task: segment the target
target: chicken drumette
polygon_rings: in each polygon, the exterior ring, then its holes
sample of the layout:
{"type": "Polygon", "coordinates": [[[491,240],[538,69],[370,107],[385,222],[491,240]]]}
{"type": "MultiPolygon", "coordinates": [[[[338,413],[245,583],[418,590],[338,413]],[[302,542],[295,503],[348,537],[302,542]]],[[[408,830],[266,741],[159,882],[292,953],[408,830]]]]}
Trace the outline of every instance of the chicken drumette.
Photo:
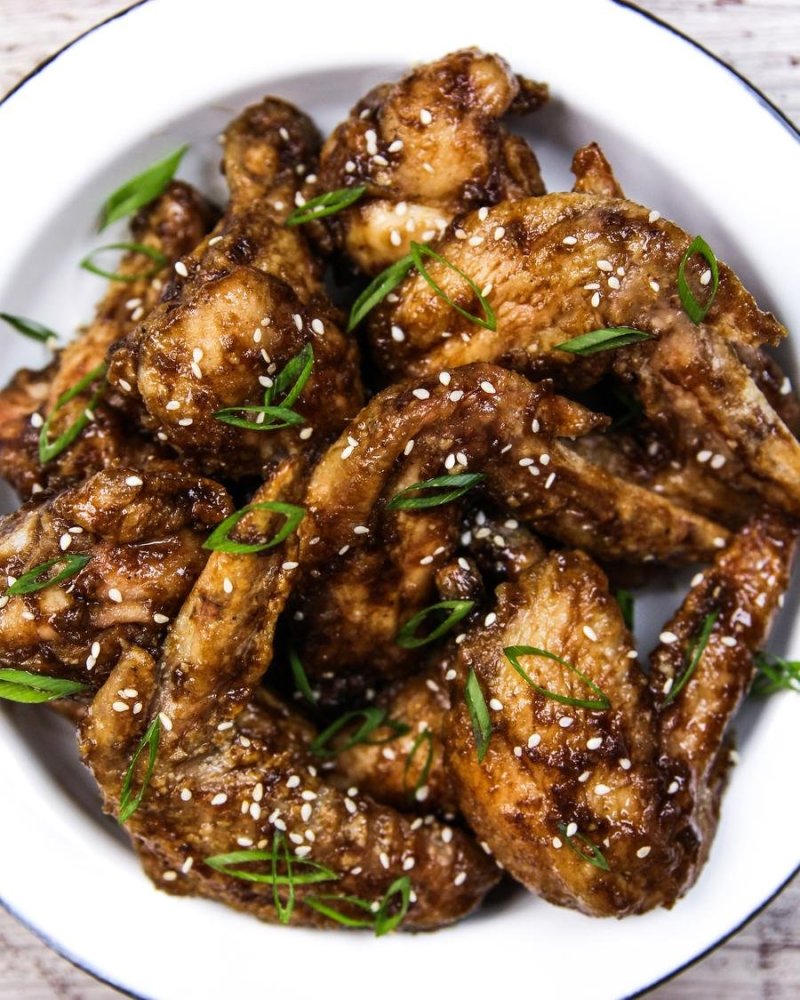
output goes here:
{"type": "Polygon", "coordinates": [[[364,273],[375,274],[408,252],[410,240],[426,242],[441,236],[453,216],[473,208],[544,193],[536,156],[523,139],[508,132],[499,120],[507,113],[525,113],[537,109],[547,98],[547,87],[514,75],[502,58],[470,49],[451,54],[438,61],[417,67],[396,83],[377,86],[354,107],[349,118],[337,127],[323,147],[316,179],[305,188],[306,196],[343,188],[366,185],[367,191],[359,203],[330,218],[327,229],[318,231],[324,245],[329,237],[364,273]]]}

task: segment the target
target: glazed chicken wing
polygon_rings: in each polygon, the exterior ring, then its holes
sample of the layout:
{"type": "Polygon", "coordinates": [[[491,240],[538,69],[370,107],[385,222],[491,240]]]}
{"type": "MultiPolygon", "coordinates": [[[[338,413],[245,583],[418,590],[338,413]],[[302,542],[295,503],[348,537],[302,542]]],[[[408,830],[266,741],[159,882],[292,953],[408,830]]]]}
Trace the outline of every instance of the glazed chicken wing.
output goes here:
{"type": "Polygon", "coordinates": [[[188,472],[174,463],[154,462],[144,468],[124,467],[103,471],[39,504],[33,501],[0,519],[0,565],[9,585],[34,570],[34,585],[61,574],[74,562],[73,570],[60,583],[19,594],[6,591],[0,599],[0,661],[5,666],[80,681],[95,689],[105,679],[125,644],[133,642],[153,652],[159,648],[167,624],[180,608],[207,558],[202,546],[212,528],[231,511],[231,502],[222,486],[188,472]]]}
{"type": "Polygon", "coordinates": [[[139,466],[164,450],[135,432],[100,394],[102,376],[71,400],[59,406],[60,399],[104,363],[107,350],[116,339],[132,330],[159,300],[173,262],[196,246],[213,223],[214,213],[202,197],[187,184],[174,180],[158,198],[137,213],[130,225],[133,240],[165,255],[170,264],[156,276],[144,277],[152,272],[153,261],[141,252],[127,251],[117,267],[117,272],[128,277],[143,275],[132,281],[112,281],[90,325],[58,353],[54,361],[39,373],[19,373],[0,395],[0,472],[25,499],[44,488],[55,489],[77,482],[106,467],[123,464],[139,466]],[[92,418],[72,445],[44,463],[40,459],[39,444],[43,420],[50,416],[47,441],[55,441],[83,416],[89,404],[92,418]]]}
{"type": "Polygon", "coordinates": [[[670,906],[692,885],[704,861],[714,834],[726,766],[725,731],[755,675],[753,653],[760,647],[786,585],[797,531],[780,517],[765,513],[753,519],[698,579],[676,616],[666,625],[652,659],[651,685],[637,664],[631,638],[602,573],[585,554],[568,551],[552,554],[514,582],[500,586],[492,626],[470,628],[458,650],[452,689],[454,710],[445,719],[446,760],[465,818],[514,877],[550,901],[600,916],[639,913],[657,906],[670,906]],[[478,758],[474,725],[463,693],[472,671],[487,706],[491,731],[482,763],[478,758]],[[514,669],[512,656],[528,679],[514,669]]]}
{"type": "MultiPolygon", "coordinates": [[[[718,292],[702,325],[694,325],[680,303],[677,286],[678,267],[691,239],[676,226],[632,202],[579,194],[560,194],[495,206],[483,219],[477,212],[458,221],[459,232],[436,244],[438,252],[488,292],[496,316],[497,332],[476,326],[435,293],[421,275],[411,276],[394,292],[395,302],[382,305],[372,316],[370,330],[378,359],[391,374],[399,371],[422,375],[453,365],[478,360],[493,361],[532,375],[552,375],[565,385],[589,385],[610,368],[634,385],[651,420],[658,421],[685,451],[708,450],[722,457],[718,475],[736,481],[746,472],[749,485],[769,501],[792,513],[800,510],[800,445],[766,400],[737,354],[737,347],[753,348],[779,342],[786,330],[769,314],[762,312],[732,272],[720,263],[718,292]],[[591,331],[622,326],[646,332],[651,339],[613,351],[582,356],[555,349],[561,343],[591,331]]],[[[466,308],[478,309],[461,277],[438,263],[429,269],[449,297],[466,308]]],[[[687,280],[702,298],[705,263],[692,256],[686,264],[687,280]]]]}
{"type": "Polygon", "coordinates": [[[338,316],[325,296],[320,269],[299,229],[285,226],[300,179],[295,167],[314,160],[319,139],[311,121],[287,103],[269,98],[245,111],[224,133],[224,168],[232,196],[224,217],[212,236],[175,264],[175,276],[164,302],[112,349],[108,379],[118,392],[127,396],[130,409],[147,429],[210,472],[236,479],[260,473],[267,464],[309,446],[336,434],[362,401],[356,346],[337,329],[338,316]],[[313,351],[313,371],[295,404],[300,423],[258,415],[258,408],[287,399],[291,386],[283,386],[279,398],[267,399],[285,366],[307,346],[313,351]]]}
{"type": "Polygon", "coordinates": [[[439,237],[455,215],[473,208],[544,193],[536,156],[524,140],[508,133],[499,120],[508,112],[522,113],[534,110],[547,100],[547,87],[514,75],[502,58],[470,49],[451,54],[438,61],[417,67],[396,83],[378,86],[354,107],[349,118],[335,129],[323,148],[316,180],[305,189],[307,195],[366,184],[367,192],[358,204],[330,218],[327,230],[334,242],[364,273],[375,274],[409,252],[409,240],[426,242],[439,237]]]}
{"type": "MultiPolygon", "coordinates": [[[[379,902],[398,878],[409,878],[411,889],[405,927],[423,929],[454,921],[472,910],[498,878],[497,870],[467,834],[435,821],[426,825],[357,793],[341,792],[319,775],[319,759],[308,746],[308,729],[275,701],[251,700],[270,658],[274,626],[296,574],[297,538],[292,533],[280,547],[249,554],[213,553],[191,596],[171,629],[159,665],[144,651],[134,647],[125,654],[93,704],[83,729],[83,753],[104,793],[107,810],[117,812],[123,777],[149,720],[160,720],[157,761],[143,800],[127,826],[155,884],[171,892],[216,898],[271,922],[281,919],[266,865],[267,883],[246,881],[206,864],[205,858],[244,849],[285,850],[297,874],[322,865],[328,874],[323,884],[296,884],[292,923],[330,926],[333,922],[305,901],[321,892],[379,902]],[[149,708],[140,718],[114,711],[115,690],[135,688],[149,708]]],[[[256,503],[293,502],[301,496],[306,473],[300,462],[289,460],[256,495],[256,503]]],[[[242,523],[243,538],[271,536],[280,517],[262,508],[242,523]]]]}
{"type": "Polygon", "coordinates": [[[308,491],[309,512],[301,527],[302,581],[295,600],[295,638],[302,662],[314,681],[335,692],[338,677],[367,679],[377,673],[389,677],[405,673],[416,654],[395,644],[395,635],[412,616],[437,599],[437,575],[453,561],[460,533],[459,508],[454,504],[406,510],[386,508],[394,494],[434,477],[476,472],[494,501],[541,532],[567,544],[581,546],[607,560],[680,562],[709,557],[725,542],[725,529],[675,506],[662,497],[619,479],[579,457],[564,439],[578,437],[602,423],[602,418],[555,394],[547,383],[532,384],[517,374],[490,365],[471,365],[389,388],[376,396],[314,468],[308,491]]]}

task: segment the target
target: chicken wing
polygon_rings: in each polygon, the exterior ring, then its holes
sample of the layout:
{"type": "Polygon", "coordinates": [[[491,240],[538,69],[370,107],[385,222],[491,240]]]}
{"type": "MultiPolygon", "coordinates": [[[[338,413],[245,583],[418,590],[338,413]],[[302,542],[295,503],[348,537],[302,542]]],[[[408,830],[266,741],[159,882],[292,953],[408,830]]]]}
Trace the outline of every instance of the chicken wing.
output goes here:
{"type": "MultiPolygon", "coordinates": [[[[496,333],[473,324],[433,291],[421,275],[411,276],[394,292],[395,303],[386,303],[373,314],[370,327],[375,350],[385,370],[420,375],[476,360],[493,361],[535,376],[552,375],[562,383],[577,386],[590,384],[610,368],[635,386],[649,418],[666,428],[686,452],[708,450],[723,457],[717,474],[736,482],[743,469],[762,497],[790,512],[800,511],[800,446],[755,385],[735,349],[778,343],[786,331],[770,314],[763,313],[732,272],[720,263],[718,292],[702,325],[695,327],[681,305],[677,289],[679,263],[691,240],[676,226],[632,202],[579,194],[559,194],[496,206],[482,218],[477,212],[458,221],[458,232],[437,244],[437,252],[489,293],[497,319],[496,333]],[[555,349],[561,343],[589,331],[623,326],[646,332],[651,340],[586,357],[555,349]]],[[[469,310],[473,293],[466,299],[463,279],[442,264],[431,264],[431,274],[450,298],[469,310]]],[[[702,266],[693,256],[686,264],[687,281],[702,293],[702,266]]]]}
{"type": "Polygon", "coordinates": [[[108,381],[125,396],[142,425],[207,471],[234,479],[260,474],[267,464],[333,436],[361,404],[361,390],[356,346],[337,329],[338,316],[325,296],[320,269],[299,229],[285,226],[300,179],[295,167],[315,160],[318,140],[313,123],[289,104],[269,98],[245,111],[224,134],[224,169],[231,191],[231,201],[213,236],[175,264],[175,279],[164,302],[112,349],[108,381]],[[308,345],[313,351],[313,370],[295,405],[300,424],[259,419],[255,411],[269,403],[264,391],[273,389],[286,365],[308,345]]]}
{"type": "Polygon", "coordinates": [[[787,582],[797,531],[779,516],[765,513],[751,521],[696,582],[675,618],[666,625],[654,656],[651,683],[637,665],[633,644],[602,573],[585,554],[568,551],[551,555],[519,579],[497,589],[496,621],[489,627],[471,628],[459,648],[452,684],[453,711],[446,717],[444,733],[448,764],[464,816],[515,878],[550,901],[600,916],[639,913],[657,906],[670,906],[695,882],[713,837],[726,767],[724,735],[729,722],[747,692],[754,673],[753,653],[761,645],[787,582]],[[463,694],[472,671],[482,694],[479,700],[471,683],[471,704],[484,699],[491,730],[482,763],[477,756],[475,726],[463,694]]]}
{"type": "MultiPolygon", "coordinates": [[[[126,825],[151,877],[167,891],[216,899],[272,922],[282,918],[275,899],[282,890],[271,883],[269,863],[261,883],[240,879],[206,863],[208,857],[249,849],[273,852],[287,879],[323,865],[328,874],[322,886],[298,880],[282,907],[293,909],[292,923],[330,926],[333,922],[308,901],[326,891],[338,897],[327,905],[348,910],[347,895],[378,903],[399,877],[410,880],[410,907],[403,926],[424,930],[469,914],[499,877],[496,869],[467,834],[435,821],[426,825],[358,794],[344,794],[319,775],[319,759],[308,744],[308,729],[275,701],[251,700],[270,658],[274,626],[296,574],[297,537],[292,533],[280,546],[247,555],[215,551],[169,635],[159,664],[139,647],[128,649],[93,703],[82,732],[82,751],[103,791],[108,812],[118,812],[124,774],[149,721],[160,720],[157,757],[146,794],[126,825]],[[134,687],[148,708],[140,717],[114,711],[115,691],[134,687]]],[[[253,498],[256,503],[292,502],[301,497],[306,475],[302,462],[290,458],[253,498]]],[[[264,508],[251,512],[241,524],[241,538],[268,537],[281,517],[264,508]]]]}
{"type": "Polygon", "coordinates": [[[316,180],[305,188],[305,196],[365,184],[368,192],[357,204],[331,217],[324,232],[364,273],[375,274],[409,252],[409,240],[429,241],[442,235],[453,216],[473,208],[545,192],[535,154],[522,138],[509,134],[499,120],[507,113],[531,112],[547,100],[547,87],[514,75],[500,57],[471,49],[454,52],[435,62],[416,67],[398,82],[376,87],[354,107],[348,119],[336,128],[323,147],[316,180]]]}
{"type": "Polygon", "coordinates": [[[604,419],[553,393],[548,383],[532,384],[515,373],[489,365],[471,365],[387,389],[374,398],[323,457],[312,474],[307,499],[309,511],[301,527],[301,565],[303,577],[294,602],[295,640],[303,663],[314,683],[335,690],[337,679],[405,675],[418,656],[394,642],[398,631],[410,618],[437,599],[437,573],[453,562],[459,539],[459,509],[455,504],[407,510],[386,508],[388,501],[402,490],[441,475],[475,473],[486,479],[482,485],[499,505],[544,534],[611,560],[692,561],[711,556],[726,540],[725,530],[670,503],[666,499],[612,476],[578,456],[567,441],[601,425],[604,419]]]}
{"type": "MultiPolygon", "coordinates": [[[[0,520],[0,566],[10,588],[0,598],[0,660],[5,666],[80,681],[95,689],[105,679],[126,643],[134,642],[148,650],[158,650],[168,622],[178,610],[207,559],[202,546],[212,527],[231,512],[231,502],[223,488],[172,463],[154,462],[144,468],[118,468],[100,472],[85,481],[39,503],[34,500],[0,520]],[[13,583],[38,568],[31,583],[38,585],[69,569],[73,569],[59,583],[14,594],[13,583]]],[[[125,710],[134,709],[134,702],[123,701],[125,710]]]]}
{"type": "Polygon", "coordinates": [[[0,474],[25,498],[45,488],[58,489],[85,479],[92,473],[112,465],[141,465],[150,457],[164,453],[162,449],[138,435],[112,407],[113,399],[99,399],[92,412],[92,419],[71,446],[43,464],[38,449],[43,420],[51,415],[47,439],[55,440],[80,419],[102,379],[60,406],[58,401],[88,375],[103,364],[108,348],[117,338],[132,330],[159,300],[173,262],[196,246],[213,223],[214,211],[195,190],[183,182],[173,181],[159,197],[138,212],[131,222],[131,236],[137,242],[165,255],[170,264],[155,277],[144,277],[152,272],[153,260],[141,253],[130,251],[123,256],[116,272],[127,277],[142,276],[131,281],[112,281],[90,325],[60,351],[48,367],[37,373],[19,374],[0,395],[0,474]]]}

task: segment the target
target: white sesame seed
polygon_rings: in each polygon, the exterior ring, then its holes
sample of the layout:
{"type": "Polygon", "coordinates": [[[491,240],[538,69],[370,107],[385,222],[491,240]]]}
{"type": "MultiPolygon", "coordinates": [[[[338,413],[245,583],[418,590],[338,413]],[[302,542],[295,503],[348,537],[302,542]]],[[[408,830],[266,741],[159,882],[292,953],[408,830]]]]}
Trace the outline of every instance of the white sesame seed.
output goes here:
{"type": "Polygon", "coordinates": [[[229,720],[221,722],[217,725],[217,731],[224,732],[229,730],[233,728],[234,724],[232,721],[229,720]]]}
{"type": "Polygon", "coordinates": [[[207,245],[214,246],[221,242],[223,238],[221,235],[210,238],[207,245]]]}
{"type": "Polygon", "coordinates": [[[563,244],[569,246],[574,246],[578,242],[576,236],[566,236],[562,241],[563,244]]]}
{"type": "Polygon", "coordinates": [[[791,391],[791,382],[788,377],[784,377],[779,390],[781,395],[788,395],[791,391]]]}
{"type": "Polygon", "coordinates": [[[188,277],[188,270],[184,262],[180,260],[175,263],[174,268],[177,274],[184,278],[188,277]]]}
{"type": "Polygon", "coordinates": [[[421,388],[417,388],[412,391],[412,393],[415,397],[421,400],[424,400],[430,398],[430,393],[427,389],[421,388]]]}
{"type": "Polygon", "coordinates": [[[489,703],[489,707],[496,711],[501,711],[503,708],[503,703],[496,698],[492,698],[489,703]]]}
{"type": "Polygon", "coordinates": [[[35,411],[30,418],[30,422],[32,426],[36,429],[40,429],[44,424],[44,420],[41,414],[35,411]]]}
{"type": "Polygon", "coordinates": [[[134,487],[141,486],[143,485],[143,480],[138,476],[128,476],[125,480],[126,485],[134,487]]]}
{"type": "Polygon", "coordinates": [[[709,450],[702,450],[697,453],[696,458],[698,462],[703,463],[708,462],[711,458],[713,453],[709,450]]]}
{"type": "Polygon", "coordinates": [[[475,247],[479,246],[483,243],[484,239],[482,236],[475,235],[475,236],[470,237],[468,241],[469,245],[475,247]]]}
{"type": "Polygon", "coordinates": [[[636,851],[636,856],[641,859],[646,858],[650,854],[651,850],[651,846],[643,846],[636,851]]]}
{"type": "Polygon", "coordinates": [[[611,275],[608,279],[607,283],[610,288],[614,290],[620,289],[621,285],[619,279],[615,276],[611,275]]]}
{"type": "Polygon", "coordinates": [[[547,466],[550,461],[550,457],[548,453],[543,453],[539,459],[541,466],[547,466]]]}
{"type": "Polygon", "coordinates": [[[123,712],[128,711],[130,707],[127,703],[120,701],[115,701],[112,705],[113,710],[117,712],[123,712]]]}
{"type": "Polygon", "coordinates": [[[410,455],[413,449],[414,445],[414,439],[409,439],[405,446],[403,454],[406,456],[410,455]]]}
{"type": "Polygon", "coordinates": [[[171,719],[165,712],[160,712],[158,716],[160,722],[165,731],[171,732],[173,728],[173,724],[171,719]]]}
{"type": "Polygon", "coordinates": [[[402,867],[404,871],[409,871],[413,869],[415,865],[415,859],[412,857],[407,857],[403,862],[402,867]]]}
{"type": "Polygon", "coordinates": [[[650,287],[654,292],[658,293],[660,290],[660,283],[652,278],[649,282],[650,287]]]}
{"type": "Polygon", "coordinates": [[[226,803],[228,797],[226,793],[219,792],[211,800],[211,806],[218,806],[222,805],[226,803]]]}
{"type": "Polygon", "coordinates": [[[725,646],[729,648],[733,648],[737,645],[737,641],[735,637],[729,636],[722,636],[720,642],[725,646]]]}
{"type": "Polygon", "coordinates": [[[461,390],[453,390],[448,394],[448,399],[453,402],[459,402],[463,397],[465,393],[461,390]]]}
{"type": "Polygon", "coordinates": [[[391,153],[399,152],[403,147],[404,144],[402,140],[398,139],[392,142],[388,147],[388,151],[391,153]]]}
{"type": "Polygon", "coordinates": [[[108,598],[112,601],[116,603],[122,603],[123,599],[121,592],[118,588],[111,588],[108,592],[108,598]]]}
{"type": "Polygon", "coordinates": [[[236,841],[237,845],[245,848],[252,847],[254,842],[252,838],[245,836],[239,836],[236,841]]]}
{"type": "Polygon", "coordinates": [[[585,771],[579,776],[578,781],[584,784],[590,776],[590,771],[585,771]]]}
{"type": "Polygon", "coordinates": [[[499,226],[494,229],[493,238],[497,241],[501,240],[505,234],[505,229],[503,226],[499,226]]]}
{"type": "Polygon", "coordinates": [[[379,859],[380,863],[384,869],[388,869],[390,864],[388,856],[384,851],[379,854],[379,859]]]}
{"type": "Polygon", "coordinates": [[[527,742],[528,749],[533,749],[539,745],[541,741],[541,736],[537,733],[533,733],[529,738],[527,742]]]}
{"type": "Polygon", "coordinates": [[[177,880],[178,874],[174,871],[168,871],[163,873],[162,877],[164,881],[172,882],[177,880]]]}
{"type": "Polygon", "coordinates": [[[667,794],[673,795],[678,791],[680,786],[678,780],[673,780],[670,784],[667,789],[667,794]]]}
{"type": "Polygon", "coordinates": [[[282,569],[287,571],[296,569],[299,565],[299,563],[295,561],[286,561],[282,563],[282,569]]]}
{"type": "Polygon", "coordinates": [[[228,594],[232,593],[234,588],[232,581],[226,576],[223,580],[223,591],[228,594]]]}
{"type": "Polygon", "coordinates": [[[301,798],[306,801],[310,802],[316,800],[318,796],[315,792],[308,790],[304,790],[301,794],[301,798]]]}
{"type": "Polygon", "coordinates": [[[72,536],[66,531],[60,538],[59,542],[59,546],[62,551],[66,551],[72,543],[72,536]]]}
{"type": "Polygon", "coordinates": [[[602,737],[592,737],[587,741],[586,745],[588,749],[593,750],[598,749],[602,744],[602,737]]]}
{"type": "Polygon", "coordinates": [[[485,380],[480,383],[481,389],[488,394],[495,394],[496,390],[494,386],[491,382],[485,380]]]}
{"type": "Polygon", "coordinates": [[[442,385],[447,386],[451,383],[451,377],[450,373],[446,371],[442,371],[439,375],[439,380],[442,385]]]}
{"type": "Polygon", "coordinates": [[[456,886],[461,886],[466,880],[467,876],[466,872],[461,871],[457,874],[453,880],[453,884],[456,886]]]}
{"type": "Polygon", "coordinates": [[[562,840],[558,837],[553,837],[552,842],[552,846],[556,849],[560,849],[562,846],[562,840]]]}
{"type": "Polygon", "coordinates": [[[552,485],[555,480],[556,476],[555,472],[551,472],[544,484],[545,489],[550,489],[552,485]]]}
{"type": "Polygon", "coordinates": [[[193,418],[183,418],[178,421],[178,425],[183,427],[187,427],[193,424],[193,418]]]}
{"type": "Polygon", "coordinates": [[[594,792],[599,796],[603,796],[607,794],[611,791],[610,787],[604,784],[597,784],[594,788],[594,792]]]}
{"type": "Polygon", "coordinates": [[[721,454],[715,454],[712,458],[710,462],[711,468],[716,470],[721,468],[725,465],[726,461],[726,457],[721,454]]]}
{"type": "Polygon", "coordinates": [[[724,537],[715,537],[712,541],[713,545],[718,548],[724,548],[726,543],[724,537]]]}
{"type": "Polygon", "coordinates": [[[432,123],[433,117],[431,113],[428,109],[422,108],[419,114],[420,122],[424,125],[428,125],[432,123]]]}
{"type": "Polygon", "coordinates": [[[605,272],[609,272],[613,271],[613,267],[609,260],[601,259],[596,261],[596,265],[601,271],[605,272]]]}
{"type": "Polygon", "coordinates": [[[180,797],[182,801],[186,802],[191,800],[193,796],[192,791],[188,788],[183,788],[180,792],[180,797]]]}
{"type": "Polygon", "coordinates": [[[402,242],[402,237],[399,231],[395,229],[391,229],[389,239],[391,244],[396,247],[400,246],[402,242]]]}
{"type": "Polygon", "coordinates": [[[573,823],[568,824],[565,831],[567,837],[574,837],[578,830],[578,826],[575,822],[571,822],[573,823]]]}
{"type": "Polygon", "coordinates": [[[564,716],[558,719],[558,723],[561,728],[567,728],[573,725],[574,719],[568,716],[564,716]]]}
{"type": "Polygon", "coordinates": [[[595,631],[588,625],[584,625],[582,628],[583,633],[590,641],[597,642],[597,635],[595,631]]]}
{"type": "Polygon", "coordinates": [[[485,618],[484,622],[484,626],[489,627],[494,624],[497,620],[497,616],[495,612],[490,612],[485,618]]]}
{"type": "Polygon", "coordinates": [[[619,763],[621,768],[626,771],[630,769],[632,765],[630,759],[626,758],[620,758],[619,763]]]}
{"type": "Polygon", "coordinates": [[[302,806],[300,812],[303,822],[307,822],[310,820],[313,810],[311,804],[306,802],[302,806]]]}
{"type": "Polygon", "coordinates": [[[701,275],[699,280],[702,286],[707,286],[710,282],[712,277],[712,273],[710,269],[706,269],[701,275]]]}
{"type": "Polygon", "coordinates": [[[659,636],[659,641],[664,644],[668,645],[673,644],[678,641],[678,636],[674,632],[668,631],[662,631],[659,636]]]}
{"type": "Polygon", "coordinates": [[[165,409],[168,411],[174,411],[180,409],[180,403],[175,400],[171,400],[167,402],[165,409]]]}
{"type": "Polygon", "coordinates": [[[593,308],[597,308],[599,306],[601,297],[599,292],[595,291],[591,298],[590,303],[593,308]]]}

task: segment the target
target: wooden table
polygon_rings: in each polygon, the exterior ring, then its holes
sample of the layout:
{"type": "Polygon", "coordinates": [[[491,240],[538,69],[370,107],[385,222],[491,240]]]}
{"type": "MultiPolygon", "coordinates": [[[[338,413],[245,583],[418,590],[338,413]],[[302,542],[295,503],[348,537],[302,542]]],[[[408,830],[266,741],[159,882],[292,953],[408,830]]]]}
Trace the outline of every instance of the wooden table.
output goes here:
{"type": "MultiPolygon", "coordinates": [[[[793,119],[800,122],[800,0],[646,0],[641,5],[691,35],[743,72],[793,119]]],[[[796,882],[746,928],[709,957],[649,995],[655,1000],[753,1000],[789,1000],[800,996],[800,882],[796,882]]],[[[0,0],[0,95],[41,61],[81,32],[129,5],[115,0],[0,0]]],[[[0,909],[0,1000],[112,1000],[122,995],[71,966],[0,909]]]]}

